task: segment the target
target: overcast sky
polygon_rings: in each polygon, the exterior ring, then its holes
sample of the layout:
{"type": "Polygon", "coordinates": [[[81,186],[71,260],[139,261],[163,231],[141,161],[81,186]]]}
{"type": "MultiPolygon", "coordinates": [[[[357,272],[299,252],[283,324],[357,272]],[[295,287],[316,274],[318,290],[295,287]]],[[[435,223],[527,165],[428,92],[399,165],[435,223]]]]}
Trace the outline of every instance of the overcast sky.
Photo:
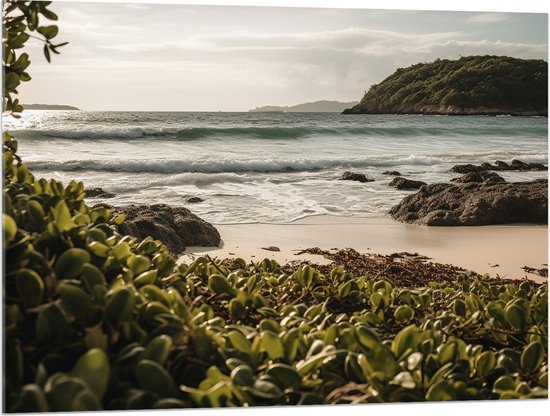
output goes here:
{"type": "Polygon", "coordinates": [[[50,8],[59,15],[60,34],[56,40],[70,42],[48,65],[36,44],[30,47],[32,81],[18,89],[23,103],[69,104],[88,110],[119,110],[244,111],[261,105],[290,105],[323,99],[345,101],[359,100],[371,84],[380,82],[397,68],[441,58],[453,58],[475,54],[507,55],[522,58],[548,58],[548,29],[547,14],[447,12],[216,6],[162,5],[54,2],[50,8]]]}

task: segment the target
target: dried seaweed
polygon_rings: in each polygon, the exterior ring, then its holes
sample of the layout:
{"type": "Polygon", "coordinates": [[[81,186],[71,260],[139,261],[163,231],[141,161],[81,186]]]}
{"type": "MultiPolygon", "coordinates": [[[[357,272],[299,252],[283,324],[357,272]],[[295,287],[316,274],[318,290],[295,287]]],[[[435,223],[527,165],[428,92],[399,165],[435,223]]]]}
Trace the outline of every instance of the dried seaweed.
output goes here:
{"type": "MultiPolygon", "coordinates": [[[[413,288],[426,286],[430,282],[456,282],[458,277],[465,274],[476,276],[481,276],[474,272],[453,265],[427,261],[427,257],[409,253],[395,253],[388,255],[383,255],[367,253],[362,253],[350,248],[338,250],[323,250],[318,247],[314,247],[297,252],[296,255],[307,254],[320,255],[333,262],[327,265],[320,265],[308,262],[322,273],[328,273],[335,267],[341,265],[348,271],[356,275],[366,276],[372,279],[385,279],[396,285],[413,288]]],[[[501,279],[490,279],[500,283],[501,279]]],[[[291,266],[295,266],[297,262],[291,262],[291,266]]]]}

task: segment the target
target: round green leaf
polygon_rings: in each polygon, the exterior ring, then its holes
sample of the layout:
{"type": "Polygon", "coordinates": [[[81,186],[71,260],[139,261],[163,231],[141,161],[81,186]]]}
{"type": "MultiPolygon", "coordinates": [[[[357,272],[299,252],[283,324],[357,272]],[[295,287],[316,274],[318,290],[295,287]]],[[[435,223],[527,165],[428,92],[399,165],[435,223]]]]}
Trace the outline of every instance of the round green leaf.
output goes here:
{"type": "Polygon", "coordinates": [[[3,230],[4,240],[6,244],[10,243],[15,237],[17,232],[17,227],[16,223],[12,217],[6,214],[3,214],[3,230]]]}
{"type": "Polygon", "coordinates": [[[128,257],[127,262],[128,267],[133,271],[135,275],[139,275],[149,269],[151,265],[151,261],[146,257],[142,255],[132,255],[128,257]]]}
{"type": "Polygon", "coordinates": [[[535,341],[527,345],[521,355],[521,368],[525,374],[529,374],[533,373],[538,370],[542,363],[544,358],[545,352],[544,347],[541,342],[535,341]]]}
{"type": "Polygon", "coordinates": [[[514,304],[508,305],[505,309],[505,315],[506,319],[511,326],[518,329],[524,329],[526,322],[526,311],[519,304],[515,303],[514,304]]]}
{"type": "Polygon", "coordinates": [[[278,385],[284,389],[293,387],[297,387],[301,385],[302,379],[301,375],[292,367],[286,364],[281,363],[277,363],[269,366],[266,372],[266,374],[272,378],[278,385]]]}
{"type": "Polygon", "coordinates": [[[28,384],[23,387],[19,395],[19,402],[16,409],[17,412],[34,412],[48,412],[49,409],[46,398],[43,391],[38,385],[34,384],[28,384]]]}
{"type": "Polygon", "coordinates": [[[102,258],[105,258],[109,256],[111,250],[109,246],[98,241],[92,241],[88,246],[89,250],[95,255],[102,258]]]}
{"type": "Polygon", "coordinates": [[[81,320],[85,318],[89,312],[91,307],[91,300],[88,294],[81,289],[71,284],[60,283],[58,286],[58,292],[64,304],[76,319],[81,320]]]}
{"type": "Polygon", "coordinates": [[[237,349],[247,354],[251,353],[251,344],[241,332],[236,330],[231,330],[227,335],[230,340],[232,345],[237,349]]]}
{"type": "Polygon", "coordinates": [[[240,365],[233,369],[230,376],[233,381],[234,385],[245,386],[252,386],[255,381],[255,375],[252,371],[248,365],[240,365]]]}
{"type": "Polygon", "coordinates": [[[228,305],[229,313],[231,319],[235,321],[237,321],[241,319],[244,315],[246,311],[245,307],[239,300],[235,298],[230,301],[228,305]]]}
{"type": "Polygon", "coordinates": [[[155,283],[156,280],[158,276],[158,271],[157,269],[153,269],[151,270],[145,271],[135,278],[134,279],[134,283],[137,287],[155,283]]]}
{"type": "Polygon", "coordinates": [[[221,275],[217,274],[212,274],[208,280],[208,286],[211,291],[217,294],[221,294],[226,293],[234,296],[235,290],[231,286],[227,280],[227,278],[221,275]]]}
{"type": "Polygon", "coordinates": [[[23,268],[18,271],[14,276],[17,292],[22,303],[26,306],[37,306],[42,300],[44,292],[44,283],[41,277],[34,270],[23,268]]]}
{"type": "Polygon", "coordinates": [[[406,323],[412,320],[414,316],[414,309],[411,307],[407,305],[400,305],[395,311],[394,316],[397,321],[402,323],[406,323]]]}
{"type": "MultiPolygon", "coordinates": [[[[71,375],[81,379],[86,382],[90,389],[96,396],[100,400],[101,400],[107,388],[109,378],[110,370],[109,360],[104,351],[98,348],[93,348],[80,357],[72,371],[71,375]]],[[[84,402],[89,403],[89,399],[84,402]]]]}
{"type": "Polygon", "coordinates": [[[89,390],[86,389],[79,392],[74,398],[72,402],[72,410],[77,411],[87,411],[102,410],[101,405],[96,395],[89,390]]]}
{"type": "Polygon", "coordinates": [[[135,373],[141,387],[146,391],[156,394],[161,397],[166,397],[176,390],[172,379],[166,370],[157,362],[149,360],[141,360],[136,367],[135,373]]]}
{"type": "Polygon", "coordinates": [[[283,344],[281,340],[277,334],[269,330],[262,332],[260,338],[263,348],[269,356],[269,358],[273,360],[284,357],[284,348],[283,344]]]}
{"type": "Polygon", "coordinates": [[[141,357],[144,359],[148,359],[159,363],[160,364],[164,363],[168,356],[173,343],[172,338],[167,335],[160,335],[160,336],[153,338],[148,344],[141,357]]]}
{"type": "Polygon", "coordinates": [[[453,303],[453,310],[455,314],[459,316],[464,317],[466,316],[467,310],[465,302],[461,299],[456,299],[453,303]]]}
{"type": "Polygon", "coordinates": [[[360,344],[364,347],[370,349],[375,349],[381,342],[381,341],[377,334],[373,330],[363,325],[357,326],[356,332],[357,338],[360,344]]]}
{"type": "Polygon", "coordinates": [[[102,286],[106,285],[105,277],[100,269],[92,264],[86,262],[81,269],[81,279],[85,286],[87,290],[91,293],[96,285],[102,286]]]}
{"type": "Polygon", "coordinates": [[[106,316],[109,321],[114,324],[123,321],[127,320],[130,318],[135,302],[134,296],[130,290],[126,288],[120,288],[113,293],[108,299],[105,311],[106,316]]]}
{"type": "Polygon", "coordinates": [[[64,279],[71,279],[78,276],[80,273],[84,264],[90,262],[91,258],[88,252],[79,248],[71,248],[73,249],[66,250],[58,259],[55,265],[55,270],[58,277],[64,279]]]}
{"type": "Polygon", "coordinates": [[[475,365],[476,371],[482,378],[486,377],[489,372],[495,367],[496,363],[496,357],[494,352],[490,351],[485,351],[477,357],[475,365]]]}

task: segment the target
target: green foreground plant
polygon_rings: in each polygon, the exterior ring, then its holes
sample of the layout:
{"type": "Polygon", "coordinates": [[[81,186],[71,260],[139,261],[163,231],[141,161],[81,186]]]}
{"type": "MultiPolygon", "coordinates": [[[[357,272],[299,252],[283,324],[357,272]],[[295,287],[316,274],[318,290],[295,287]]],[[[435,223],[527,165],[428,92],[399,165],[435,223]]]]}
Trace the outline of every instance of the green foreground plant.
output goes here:
{"type": "Polygon", "coordinates": [[[53,411],[262,405],[527,398],[547,397],[547,286],[530,283],[495,283],[483,278],[465,275],[456,284],[428,282],[425,288],[413,290],[363,276],[353,276],[338,266],[327,276],[306,265],[285,272],[274,260],[247,264],[242,259],[225,263],[202,256],[190,264],[177,264],[162,244],[149,238],[142,241],[118,233],[118,225],[125,219],[103,208],[90,208],[84,203],[85,191],[82,183],[71,182],[67,187],[53,180],[35,179],[24,164],[7,165],[5,181],[3,225],[6,265],[4,302],[6,362],[5,385],[6,411],[53,411]]]}

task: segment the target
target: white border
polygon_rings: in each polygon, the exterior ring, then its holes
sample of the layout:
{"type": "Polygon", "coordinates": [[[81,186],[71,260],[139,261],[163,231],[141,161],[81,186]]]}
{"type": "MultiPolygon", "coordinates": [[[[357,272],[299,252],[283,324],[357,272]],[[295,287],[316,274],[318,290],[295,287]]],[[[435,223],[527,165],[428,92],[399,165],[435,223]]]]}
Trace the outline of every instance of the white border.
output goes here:
{"type": "MultiPolygon", "coordinates": [[[[285,407],[260,407],[232,409],[189,409],[124,412],[126,414],[133,413],[143,415],[203,416],[220,415],[255,415],[261,412],[262,416],[282,415],[286,416],[314,412],[316,416],[333,416],[335,412],[345,412],[350,415],[379,414],[383,416],[417,416],[466,416],[492,413],[496,416],[522,416],[529,413],[533,416],[548,414],[550,407],[549,399],[524,401],[464,402],[439,403],[381,404],[338,406],[325,405],[321,406],[285,407]]],[[[298,7],[346,8],[371,9],[418,10],[511,12],[550,13],[550,2],[542,0],[525,0],[510,2],[487,0],[469,0],[453,1],[417,0],[413,1],[399,0],[251,0],[114,0],[88,0],[84,2],[105,3],[182,4],[211,5],[298,7]]],[[[88,415],[98,415],[114,416],[113,412],[87,412],[88,415]]],[[[54,0],[54,7],[56,2],[76,2],[69,0],[54,0]]],[[[66,415],[78,415],[78,412],[71,412],[66,415]]]]}

